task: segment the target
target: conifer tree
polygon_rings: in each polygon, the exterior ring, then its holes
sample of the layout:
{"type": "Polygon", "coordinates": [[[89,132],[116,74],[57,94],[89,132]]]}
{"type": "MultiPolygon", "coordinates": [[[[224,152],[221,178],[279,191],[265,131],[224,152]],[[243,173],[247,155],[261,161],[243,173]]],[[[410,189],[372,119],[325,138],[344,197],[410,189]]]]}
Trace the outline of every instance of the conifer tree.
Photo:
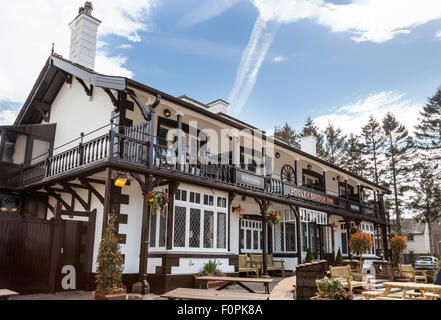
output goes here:
{"type": "Polygon", "coordinates": [[[282,141],[286,142],[287,144],[291,146],[299,149],[300,147],[299,136],[294,129],[290,127],[288,123],[287,123],[282,127],[275,127],[274,137],[281,140],[282,141]]]}
{"type": "Polygon", "coordinates": [[[364,177],[366,172],[367,162],[364,156],[364,144],[360,142],[360,137],[355,135],[351,133],[347,140],[346,145],[344,151],[342,164],[345,169],[358,175],[364,177]]]}
{"type": "Polygon", "coordinates": [[[381,156],[385,143],[385,138],[380,123],[371,115],[366,125],[362,127],[362,137],[364,141],[364,146],[363,150],[367,158],[367,170],[369,175],[376,184],[379,184],[380,180],[379,174],[381,163],[382,165],[381,156]]]}
{"type": "Polygon", "coordinates": [[[324,132],[325,140],[324,146],[323,159],[324,159],[334,164],[339,166],[343,165],[344,159],[344,153],[346,146],[346,135],[343,135],[341,129],[336,129],[333,124],[329,123],[327,127],[324,132]]]}
{"type": "Polygon", "coordinates": [[[386,186],[392,189],[394,199],[386,201],[386,208],[392,208],[395,214],[396,221],[395,221],[397,233],[401,235],[401,218],[404,201],[403,197],[410,188],[408,175],[412,168],[412,164],[410,162],[413,149],[413,141],[404,125],[400,124],[392,113],[388,113],[383,120],[382,126],[385,137],[385,166],[382,171],[384,176],[386,179],[386,186]]]}
{"type": "Polygon", "coordinates": [[[423,150],[433,151],[431,154],[431,160],[441,160],[441,88],[439,88],[434,96],[428,99],[428,102],[425,106],[420,114],[419,123],[415,128],[416,142],[418,147],[423,150]]]}

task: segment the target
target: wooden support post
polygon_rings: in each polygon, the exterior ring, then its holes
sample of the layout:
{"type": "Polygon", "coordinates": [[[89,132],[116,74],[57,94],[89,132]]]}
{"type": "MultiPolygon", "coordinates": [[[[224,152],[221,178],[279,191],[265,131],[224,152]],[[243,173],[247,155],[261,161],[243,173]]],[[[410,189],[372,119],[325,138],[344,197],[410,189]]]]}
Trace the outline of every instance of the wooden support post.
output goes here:
{"type": "Polygon", "coordinates": [[[59,258],[61,246],[61,240],[62,222],[61,215],[62,207],[60,203],[58,202],[55,208],[54,217],[52,221],[52,229],[51,252],[50,262],[49,281],[49,286],[51,293],[55,293],[57,288],[57,284],[56,284],[58,265],[59,258]]]}
{"type": "Polygon", "coordinates": [[[374,189],[374,208],[375,216],[378,220],[378,214],[377,199],[377,193],[374,189]]]}
{"type": "Polygon", "coordinates": [[[296,207],[292,205],[289,207],[294,211],[296,219],[296,234],[297,250],[298,264],[299,266],[302,262],[302,255],[301,236],[301,220],[300,213],[297,207],[296,207]]]}
{"type": "Polygon", "coordinates": [[[297,186],[299,185],[298,172],[298,160],[295,160],[295,164],[294,162],[295,168],[295,185],[297,186]]]}
{"type": "Polygon", "coordinates": [[[348,218],[344,218],[346,224],[347,232],[347,244],[348,256],[349,260],[352,260],[352,256],[351,251],[349,244],[351,236],[351,220],[348,218]]]}
{"type": "Polygon", "coordinates": [[[358,190],[359,203],[362,204],[363,200],[362,193],[362,187],[363,186],[359,185],[357,186],[358,190]]]}
{"type": "Polygon", "coordinates": [[[109,215],[111,214],[111,192],[113,184],[112,181],[112,172],[113,172],[111,168],[107,168],[106,171],[106,181],[104,199],[103,213],[102,230],[102,235],[103,237],[108,224],[109,215]]]}
{"type": "MultiPolygon", "coordinates": [[[[228,245],[228,252],[232,251],[231,250],[231,222],[232,208],[232,204],[236,195],[236,194],[231,192],[229,193],[228,202],[228,233],[227,237],[228,245]]],[[[239,226],[239,231],[240,229],[240,224],[239,226]]]]}
{"type": "Polygon", "coordinates": [[[323,172],[323,181],[324,193],[327,194],[327,181],[326,183],[327,173],[325,169],[323,172]]]}
{"type": "Polygon", "coordinates": [[[178,139],[177,143],[178,143],[178,152],[177,166],[179,171],[182,171],[183,165],[185,164],[185,160],[183,158],[183,138],[182,125],[183,117],[182,113],[178,113],[177,118],[177,127],[178,133],[177,131],[178,136],[177,139],[178,139]]]}
{"type": "Polygon", "coordinates": [[[266,215],[268,211],[268,210],[272,203],[270,201],[256,198],[255,199],[260,208],[261,213],[262,229],[262,247],[263,269],[263,277],[269,277],[267,266],[267,229],[266,215]]]}
{"type": "Polygon", "coordinates": [[[348,185],[348,180],[345,180],[345,196],[346,204],[346,208],[348,211],[350,207],[349,200],[348,185]]]}

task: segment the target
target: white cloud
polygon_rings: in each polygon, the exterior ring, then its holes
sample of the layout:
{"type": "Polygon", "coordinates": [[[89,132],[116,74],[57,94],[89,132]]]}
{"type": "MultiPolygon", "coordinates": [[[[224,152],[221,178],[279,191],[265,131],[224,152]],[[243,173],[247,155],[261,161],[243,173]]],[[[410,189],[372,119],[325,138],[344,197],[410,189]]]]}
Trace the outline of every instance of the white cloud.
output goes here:
{"type": "Polygon", "coordinates": [[[435,36],[436,38],[441,39],[441,31],[438,31],[435,36]]]}
{"type": "MultiPolygon", "coordinates": [[[[70,32],[68,25],[76,16],[79,7],[84,5],[84,0],[65,1],[49,0],[30,1],[26,0],[3,1],[0,13],[0,35],[3,45],[0,55],[0,100],[18,101],[23,102],[26,98],[47,58],[50,53],[52,43],[54,42],[56,52],[68,58],[68,53],[70,38],[70,32]]],[[[106,43],[102,38],[108,35],[116,35],[132,41],[140,41],[139,34],[152,28],[149,18],[152,10],[158,5],[158,0],[93,0],[94,16],[103,21],[99,29],[99,49],[105,48],[106,43]]],[[[120,56],[114,58],[102,50],[97,57],[97,71],[108,74],[120,71],[123,76],[131,73],[124,68],[125,58],[120,56]]]]}
{"type": "Polygon", "coordinates": [[[12,125],[15,120],[20,108],[19,109],[19,104],[8,101],[0,101],[0,126],[7,125],[12,125]]]}
{"type": "Polygon", "coordinates": [[[348,4],[335,4],[326,2],[322,0],[250,0],[258,9],[261,16],[268,21],[277,21],[281,23],[292,23],[302,19],[309,19],[316,23],[329,28],[334,32],[348,32],[353,34],[352,39],[358,42],[370,41],[380,43],[393,39],[396,35],[409,33],[415,27],[441,18],[441,0],[422,0],[418,1],[412,0],[355,0],[348,4]]]}
{"type": "Polygon", "coordinates": [[[202,4],[187,13],[178,20],[177,25],[179,27],[187,27],[201,23],[209,20],[221,14],[235,5],[242,0],[204,0],[202,4]]]}
{"type": "Polygon", "coordinates": [[[406,99],[404,94],[394,91],[385,91],[383,92],[371,94],[367,97],[340,107],[331,109],[330,113],[319,117],[314,120],[321,129],[325,129],[329,122],[334,124],[341,128],[344,133],[351,133],[360,134],[362,126],[367,123],[369,116],[372,115],[380,122],[388,112],[392,112],[396,116],[397,120],[403,124],[408,128],[411,134],[414,127],[418,122],[419,113],[422,109],[423,103],[418,103],[410,99],[406,99]]]}
{"type": "Polygon", "coordinates": [[[133,48],[133,45],[129,44],[122,44],[118,46],[117,45],[117,49],[129,49],[133,48]]]}
{"type": "Polygon", "coordinates": [[[116,75],[125,77],[129,78],[133,78],[134,74],[133,72],[123,67],[128,59],[123,56],[119,56],[109,57],[103,54],[98,53],[96,59],[96,70],[106,70],[101,72],[110,75],[116,75]]]}
{"type": "Polygon", "coordinates": [[[287,60],[287,58],[283,56],[275,56],[277,57],[273,58],[273,62],[274,62],[278,63],[283,62],[287,60]]]}

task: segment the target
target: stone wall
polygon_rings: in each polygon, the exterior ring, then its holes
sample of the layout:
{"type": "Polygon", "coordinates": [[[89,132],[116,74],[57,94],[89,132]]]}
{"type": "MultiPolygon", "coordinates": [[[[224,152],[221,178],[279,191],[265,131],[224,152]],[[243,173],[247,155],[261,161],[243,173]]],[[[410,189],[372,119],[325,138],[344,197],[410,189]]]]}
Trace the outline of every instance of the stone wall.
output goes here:
{"type": "Polygon", "coordinates": [[[310,300],[317,292],[316,280],[321,279],[325,277],[328,270],[328,264],[326,260],[322,260],[324,261],[320,261],[298,265],[296,271],[296,300],[310,300]]]}

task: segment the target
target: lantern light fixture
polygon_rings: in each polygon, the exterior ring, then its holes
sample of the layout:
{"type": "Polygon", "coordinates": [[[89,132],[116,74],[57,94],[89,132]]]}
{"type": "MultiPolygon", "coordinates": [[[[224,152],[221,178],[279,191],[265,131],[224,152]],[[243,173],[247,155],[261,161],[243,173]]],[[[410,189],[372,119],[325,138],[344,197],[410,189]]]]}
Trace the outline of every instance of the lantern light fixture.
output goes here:
{"type": "Polygon", "coordinates": [[[171,116],[171,111],[169,109],[165,109],[164,111],[164,115],[166,118],[170,118],[171,116]]]}
{"type": "Polygon", "coordinates": [[[280,159],[281,157],[281,155],[278,151],[275,155],[277,159],[280,159]]]}
{"type": "Polygon", "coordinates": [[[128,178],[126,174],[124,174],[118,173],[118,175],[115,181],[115,186],[118,187],[122,188],[125,187],[128,181],[128,178]]]}

